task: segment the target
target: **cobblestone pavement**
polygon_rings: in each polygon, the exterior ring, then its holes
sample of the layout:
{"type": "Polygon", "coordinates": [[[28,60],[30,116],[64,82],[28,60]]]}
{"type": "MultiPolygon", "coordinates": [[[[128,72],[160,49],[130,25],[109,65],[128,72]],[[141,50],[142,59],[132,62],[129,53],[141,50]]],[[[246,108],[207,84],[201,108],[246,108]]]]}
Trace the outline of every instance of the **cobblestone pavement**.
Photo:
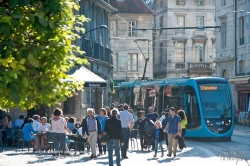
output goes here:
{"type": "MultiPolygon", "coordinates": [[[[250,136],[249,127],[236,125],[232,141],[228,142],[205,142],[190,140],[186,140],[187,147],[182,151],[177,153],[177,157],[175,159],[172,157],[170,158],[166,156],[167,153],[165,149],[165,156],[163,157],[153,158],[153,152],[151,151],[129,150],[128,155],[129,159],[123,160],[121,161],[121,165],[132,166],[136,165],[140,166],[163,165],[176,166],[180,165],[205,166],[250,166],[250,136]],[[238,151],[242,156],[236,155],[238,151]],[[224,159],[220,156],[224,156],[224,159]],[[227,159],[231,157],[231,160],[227,159]]],[[[5,148],[4,152],[0,152],[0,166],[14,166],[33,165],[37,166],[46,165],[60,166],[63,165],[81,165],[85,164],[98,166],[101,165],[109,165],[108,159],[107,155],[103,156],[100,156],[96,159],[90,161],[89,156],[90,155],[86,154],[79,156],[72,156],[53,158],[52,156],[43,154],[34,154],[26,151],[22,152],[21,151],[15,152],[15,149],[9,148],[5,148]]],[[[158,155],[160,157],[160,150],[158,155]]]]}

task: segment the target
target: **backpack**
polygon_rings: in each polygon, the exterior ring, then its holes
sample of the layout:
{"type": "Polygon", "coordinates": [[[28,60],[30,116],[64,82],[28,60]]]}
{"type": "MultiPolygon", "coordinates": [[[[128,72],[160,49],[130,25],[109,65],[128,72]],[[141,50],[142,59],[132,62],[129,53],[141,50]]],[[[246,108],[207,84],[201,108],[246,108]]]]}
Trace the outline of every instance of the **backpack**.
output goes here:
{"type": "Polygon", "coordinates": [[[147,123],[144,128],[144,134],[150,137],[153,136],[155,129],[156,128],[152,125],[148,123],[147,123]]]}

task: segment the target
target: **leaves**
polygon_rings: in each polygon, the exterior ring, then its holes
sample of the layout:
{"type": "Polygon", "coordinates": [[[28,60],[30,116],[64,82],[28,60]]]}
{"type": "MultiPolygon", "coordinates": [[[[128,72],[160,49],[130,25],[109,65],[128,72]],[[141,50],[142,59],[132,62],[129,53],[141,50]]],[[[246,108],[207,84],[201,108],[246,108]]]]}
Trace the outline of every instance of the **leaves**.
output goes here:
{"type": "Polygon", "coordinates": [[[0,18],[0,23],[5,23],[3,22],[8,23],[10,24],[12,19],[12,17],[8,16],[6,16],[6,15],[1,17],[0,18]]]}
{"type": "Polygon", "coordinates": [[[0,107],[6,108],[19,107],[24,110],[40,104],[44,104],[51,106],[58,102],[65,100],[67,96],[72,95],[75,91],[83,88],[83,83],[74,82],[70,83],[61,81],[67,77],[67,72],[77,64],[88,64],[88,60],[74,56],[83,54],[79,47],[73,45],[75,39],[79,37],[73,30],[82,31],[83,22],[89,20],[83,16],[73,15],[73,10],[79,9],[79,5],[72,1],[65,0],[55,1],[9,0],[9,7],[0,6],[0,35],[0,39],[0,107]]]}

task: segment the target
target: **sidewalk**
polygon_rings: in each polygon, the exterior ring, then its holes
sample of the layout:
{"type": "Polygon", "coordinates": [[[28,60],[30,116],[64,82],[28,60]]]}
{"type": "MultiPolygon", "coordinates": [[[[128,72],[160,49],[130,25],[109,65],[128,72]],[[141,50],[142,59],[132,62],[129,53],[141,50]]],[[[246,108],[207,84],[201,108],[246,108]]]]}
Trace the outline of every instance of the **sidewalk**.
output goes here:
{"type": "MultiPolygon", "coordinates": [[[[122,160],[121,165],[126,166],[132,166],[136,165],[141,166],[166,165],[171,166],[181,165],[204,166],[235,166],[236,164],[236,160],[232,161],[227,160],[223,160],[218,156],[212,152],[206,149],[196,145],[196,142],[192,141],[186,141],[187,147],[182,151],[177,153],[177,158],[170,157],[172,158],[166,156],[167,153],[165,149],[164,153],[165,155],[164,157],[154,158],[153,157],[154,152],[150,151],[139,151],[137,150],[129,151],[128,154],[129,159],[125,160],[122,160]]],[[[94,165],[98,166],[105,165],[109,165],[108,156],[101,156],[96,159],[92,160],[89,159],[89,155],[85,154],[77,157],[71,156],[65,158],[63,157],[55,158],[51,156],[47,155],[39,154],[33,154],[26,151],[22,155],[21,152],[16,152],[12,149],[7,151],[0,154],[0,166],[8,166],[6,165],[15,166],[32,165],[39,166],[50,165],[57,166],[68,165],[70,164],[76,166],[85,164],[90,165],[94,165]]],[[[245,166],[247,164],[241,160],[236,166],[245,166]]],[[[160,156],[160,150],[157,156],[160,156]]]]}
{"type": "MultiPolygon", "coordinates": [[[[221,149],[226,150],[218,147],[215,143],[209,144],[205,142],[198,142],[189,140],[185,140],[187,147],[183,151],[177,152],[177,158],[170,158],[166,156],[167,152],[164,150],[165,157],[153,158],[154,153],[151,151],[130,150],[129,149],[128,155],[129,159],[125,160],[122,160],[121,165],[124,166],[148,166],[159,165],[178,166],[182,165],[203,166],[247,166],[247,162],[240,160],[242,161],[232,160],[228,160],[227,157],[223,160],[220,155],[221,149]]],[[[82,166],[83,164],[96,166],[109,165],[108,156],[101,156],[96,159],[92,160],[88,159],[90,154],[86,154],[79,156],[72,156],[55,158],[50,155],[28,153],[26,148],[22,155],[22,151],[15,152],[15,148],[4,148],[5,152],[0,152],[0,166],[18,166],[31,165],[40,166],[49,165],[58,166],[67,165],[82,166]]],[[[250,137],[250,128],[247,126],[235,125],[234,134],[237,139],[245,139],[246,143],[249,139],[247,138],[250,137]],[[244,135],[243,137],[240,135],[244,135]]],[[[231,146],[235,145],[235,137],[234,141],[225,143],[226,145],[231,146]]],[[[242,146],[247,146],[247,144],[239,144],[242,146]]],[[[157,155],[160,156],[160,150],[157,155]]],[[[164,148],[166,147],[164,144],[164,148]]]]}
{"type": "Polygon", "coordinates": [[[245,126],[238,124],[236,124],[234,129],[234,133],[246,134],[250,136],[250,126],[245,126]]]}

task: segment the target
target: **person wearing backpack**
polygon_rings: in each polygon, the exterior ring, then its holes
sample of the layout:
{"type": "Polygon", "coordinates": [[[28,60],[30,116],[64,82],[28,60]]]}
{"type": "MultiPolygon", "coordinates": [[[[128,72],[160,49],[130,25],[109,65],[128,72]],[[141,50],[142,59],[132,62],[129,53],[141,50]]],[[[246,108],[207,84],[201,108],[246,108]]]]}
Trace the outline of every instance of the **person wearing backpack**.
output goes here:
{"type": "Polygon", "coordinates": [[[121,161],[120,149],[120,145],[123,146],[124,146],[122,132],[122,128],[121,121],[118,119],[117,118],[118,109],[114,108],[111,112],[112,117],[106,121],[106,123],[103,134],[106,135],[108,135],[109,139],[108,145],[108,153],[109,165],[113,165],[113,144],[115,149],[116,162],[117,166],[121,166],[120,159],[121,161]]]}

